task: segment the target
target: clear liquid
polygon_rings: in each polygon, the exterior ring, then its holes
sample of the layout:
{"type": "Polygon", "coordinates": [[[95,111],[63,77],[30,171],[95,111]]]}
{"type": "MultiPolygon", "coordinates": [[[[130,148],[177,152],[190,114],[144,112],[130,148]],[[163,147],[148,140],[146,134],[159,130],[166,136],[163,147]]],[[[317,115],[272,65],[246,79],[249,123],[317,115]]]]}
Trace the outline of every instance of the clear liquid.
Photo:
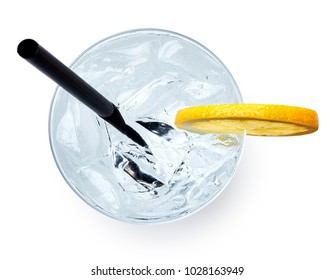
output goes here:
{"type": "Polygon", "coordinates": [[[219,103],[240,103],[241,98],[233,79],[225,67],[208,51],[194,42],[177,34],[160,31],[143,31],[135,33],[123,34],[97,44],[77,60],[71,68],[117,106],[127,122],[140,134],[149,146],[149,151],[137,145],[61,89],[57,90],[51,111],[50,124],[50,138],[56,161],[63,175],[72,188],[88,203],[96,209],[109,216],[123,221],[143,223],[171,221],[192,213],[209,203],[226,185],[234,173],[242,147],[243,136],[230,134],[224,135],[199,135],[179,130],[174,127],[175,114],[179,109],[189,106],[219,103]]]}

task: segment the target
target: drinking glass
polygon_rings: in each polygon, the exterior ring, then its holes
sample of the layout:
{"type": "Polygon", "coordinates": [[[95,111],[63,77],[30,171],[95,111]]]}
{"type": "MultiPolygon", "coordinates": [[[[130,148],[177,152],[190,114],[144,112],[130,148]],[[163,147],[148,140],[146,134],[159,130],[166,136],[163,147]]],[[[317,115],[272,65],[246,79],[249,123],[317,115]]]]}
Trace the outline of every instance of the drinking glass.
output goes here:
{"type": "Polygon", "coordinates": [[[59,87],[56,90],[51,106],[49,122],[49,132],[51,147],[57,166],[68,184],[80,198],[99,212],[118,220],[131,223],[161,223],[180,219],[198,211],[218,196],[230,181],[238,165],[245,135],[231,134],[196,134],[177,129],[173,124],[177,110],[190,106],[223,103],[242,103],[242,97],[232,76],[224,64],[209,50],[198,42],[183,35],[171,31],[154,29],[139,29],[117,34],[100,41],[82,53],[74,62],[70,68],[119,108],[126,122],[138,132],[149,146],[146,148],[138,145],[107,123],[79,101],[59,87]]]}

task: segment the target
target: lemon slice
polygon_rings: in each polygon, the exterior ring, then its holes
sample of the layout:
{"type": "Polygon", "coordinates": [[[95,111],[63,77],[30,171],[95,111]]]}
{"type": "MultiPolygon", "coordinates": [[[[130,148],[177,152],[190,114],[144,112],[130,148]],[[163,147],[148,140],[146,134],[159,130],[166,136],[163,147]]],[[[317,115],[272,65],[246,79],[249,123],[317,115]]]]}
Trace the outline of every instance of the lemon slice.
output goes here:
{"type": "Polygon", "coordinates": [[[189,131],[201,134],[210,133],[243,133],[245,130],[247,135],[264,136],[282,136],[301,135],[315,132],[318,128],[318,116],[316,111],[310,109],[292,106],[265,104],[218,104],[216,105],[196,106],[183,109],[178,111],[175,120],[175,125],[179,128],[189,131]]]}

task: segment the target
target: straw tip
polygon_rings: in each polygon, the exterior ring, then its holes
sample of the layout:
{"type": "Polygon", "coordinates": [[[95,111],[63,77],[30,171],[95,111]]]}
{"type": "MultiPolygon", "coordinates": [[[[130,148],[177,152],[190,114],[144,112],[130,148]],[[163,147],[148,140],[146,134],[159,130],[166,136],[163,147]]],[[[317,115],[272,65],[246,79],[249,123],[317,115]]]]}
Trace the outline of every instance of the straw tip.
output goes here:
{"type": "Polygon", "coordinates": [[[39,46],[37,42],[31,39],[26,39],[22,41],[21,41],[18,46],[17,49],[18,54],[23,58],[26,59],[32,58],[36,53],[38,49],[38,45],[39,46]]]}

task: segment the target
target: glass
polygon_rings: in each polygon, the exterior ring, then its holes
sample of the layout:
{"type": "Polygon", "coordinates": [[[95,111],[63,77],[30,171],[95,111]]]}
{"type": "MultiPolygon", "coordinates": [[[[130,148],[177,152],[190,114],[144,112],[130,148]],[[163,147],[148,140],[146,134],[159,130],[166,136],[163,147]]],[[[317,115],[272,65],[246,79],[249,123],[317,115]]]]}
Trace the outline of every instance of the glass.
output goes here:
{"type": "Polygon", "coordinates": [[[118,107],[127,123],[139,132],[148,145],[149,150],[137,145],[99,117],[84,105],[60,88],[56,89],[50,112],[49,127],[50,143],[57,166],[70,187],[88,204],[102,213],[120,221],[135,223],[157,223],[175,220],[188,216],[208,204],[225,188],[237,168],[243,144],[244,135],[227,134],[221,135],[210,134],[199,135],[176,129],[174,125],[174,119],[177,111],[184,107],[217,103],[241,103],[242,99],[236,83],[226,67],[213,53],[197,42],[180,34],[169,31],[153,29],[142,29],[129,31],[112,36],[97,43],[87,50],[72,64],[70,68],[118,107]]]}

